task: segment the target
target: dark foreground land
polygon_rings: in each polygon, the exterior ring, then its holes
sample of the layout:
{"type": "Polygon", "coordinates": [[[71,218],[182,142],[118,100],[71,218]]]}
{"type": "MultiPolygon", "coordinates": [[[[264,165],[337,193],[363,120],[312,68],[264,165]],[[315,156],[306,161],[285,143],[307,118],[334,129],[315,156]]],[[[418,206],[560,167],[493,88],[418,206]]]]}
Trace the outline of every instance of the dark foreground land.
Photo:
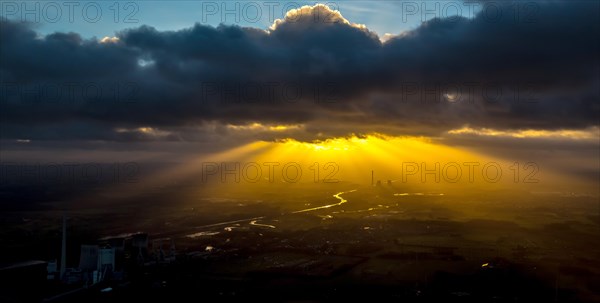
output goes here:
{"type": "MultiPolygon", "coordinates": [[[[150,238],[148,252],[143,263],[128,268],[124,276],[82,289],[80,285],[60,286],[51,283],[23,286],[31,302],[54,297],[54,302],[122,302],[143,300],[177,302],[198,302],[212,299],[286,301],[321,301],[339,299],[381,301],[434,302],[597,302],[600,298],[600,227],[598,223],[598,197],[574,193],[550,192],[407,192],[395,186],[372,187],[342,183],[311,190],[298,184],[293,188],[279,189],[254,187],[250,190],[197,193],[189,190],[155,191],[141,198],[113,198],[111,203],[91,202],[84,207],[73,202],[50,202],[23,209],[7,209],[2,214],[3,261],[60,259],[61,219],[64,209],[69,209],[68,267],[78,267],[80,244],[93,243],[98,238],[122,233],[147,232],[150,238]],[[157,256],[157,251],[164,246],[172,250],[168,261],[157,256]]],[[[13,289],[3,291],[5,302],[21,299],[6,295],[21,292],[13,289]]]]}

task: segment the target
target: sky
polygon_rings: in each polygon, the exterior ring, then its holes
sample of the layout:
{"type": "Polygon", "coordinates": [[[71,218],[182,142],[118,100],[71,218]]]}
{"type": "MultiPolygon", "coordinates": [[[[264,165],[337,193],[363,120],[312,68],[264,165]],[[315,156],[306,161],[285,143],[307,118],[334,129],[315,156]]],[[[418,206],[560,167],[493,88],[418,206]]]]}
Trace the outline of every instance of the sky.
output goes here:
{"type": "MultiPolygon", "coordinates": [[[[118,31],[135,26],[150,25],[160,30],[180,30],[199,23],[218,27],[219,23],[266,29],[277,19],[282,19],[287,11],[307,5],[316,5],[316,1],[78,1],[72,4],[67,1],[7,1],[0,6],[1,15],[12,20],[35,22],[37,31],[41,34],[46,35],[57,31],[62,32],[74,31],[86,38],[112,36],[118,31]]],[[[373,31],[382,36],[387,33],[396,34],[418,27],[421,22],[437,17],[447,17],[460,16],[471,19],[484,6],[476,1],[424,1],[331,1],[323,3],[334,9],[342,11],[345,17],[353,22],[367,25],[373,31]]]]}
{"type": "Polygon", "coordinates": [[[311,2],[234,2],[164,1],[108,2],[79,2],[73,8],[66,2],[2,2],[0,65],[2,102],[0,138],[3,144],[2,161],[88,157],[114,158],[115,153],[137,159],[186,159],[172,155],[208,153],[258,142],[337,142],[335,138],[363,138],[414,137],[471,150],[482,154],[519,159],[545,159],[552,168],[597,179],[600,124],[599,21],[599,3],[595,1],[474,1],[466,3],[453,1],[349,1],[318,4],[311,2]],[[556,159],[570,163],[563,166],[556,159]]]}

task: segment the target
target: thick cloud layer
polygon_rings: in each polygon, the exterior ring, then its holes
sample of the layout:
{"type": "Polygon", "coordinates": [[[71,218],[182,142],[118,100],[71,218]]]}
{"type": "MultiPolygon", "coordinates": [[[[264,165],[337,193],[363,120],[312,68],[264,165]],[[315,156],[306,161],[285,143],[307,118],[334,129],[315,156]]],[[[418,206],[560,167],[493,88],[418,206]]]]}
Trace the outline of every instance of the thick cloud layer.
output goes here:
{"type": "MultiPolygon", "coordinates": [[[[409,32],[404,32],[382,43],[377,35],[321,5],[290,12],[268,30],[221,25],[215,28],[198,24],[179,31],[159,31],[147,25],[119,32],[116,39],[85,40],[75,33],[57,33],[40,38],[27,24],[0,20],[1,134],[2,139],[105,140],[200,140],[211,137],[207,133],[225,135],[232,130],[224,125],[243,125],[257,122],[267,125],[305,125],[292,131],[301,139],[372,132],[433,135],[466,125],[499,129],[540,129],[585,128],[598,125],[600,116],[599,31],[598,2],[545,1],[538,4],[539,9],[534,19],[519,20],[507,15],[492,19],[484,12],[471,19],[460,18],[434,19],[409,32]]],[[[502,2],[503,11],[510,11],[512,3],[502,2]]],[[[273,132],[270,136],[277,138],[283,132],[273,132]]]]}

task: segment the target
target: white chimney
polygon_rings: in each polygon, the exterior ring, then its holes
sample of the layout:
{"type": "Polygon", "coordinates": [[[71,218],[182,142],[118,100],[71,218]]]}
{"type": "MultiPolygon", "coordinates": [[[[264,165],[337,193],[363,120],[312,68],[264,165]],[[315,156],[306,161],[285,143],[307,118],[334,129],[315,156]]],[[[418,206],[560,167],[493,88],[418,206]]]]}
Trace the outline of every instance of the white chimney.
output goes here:
{"type": "Polygon", "coordinates": [[[60,268],[60,280],[64,279],[64,277],[66,269],[66,238],[67,234],[66,227],[66,221],[67,219],[65,214],[63,214],[63,220],[62,241],[61,259],[60,268]]]}

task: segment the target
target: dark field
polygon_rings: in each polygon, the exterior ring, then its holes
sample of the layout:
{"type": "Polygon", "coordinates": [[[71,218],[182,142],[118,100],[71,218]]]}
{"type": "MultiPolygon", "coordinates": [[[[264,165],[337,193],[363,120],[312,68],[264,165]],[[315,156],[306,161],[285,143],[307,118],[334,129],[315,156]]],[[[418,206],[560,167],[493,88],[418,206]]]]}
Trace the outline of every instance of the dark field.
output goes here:
{"type": "MultiPolygon", "coordinates": [[[[28,259],[60,260],[61,220],[64,209],[68,217],[68,267],[78,265],[80,244],[94,244],[98,238],[126,233],[144,232],[149,234],[149,255],[173,246],[175,259],[170,263],[148,261],[146,265],[130,271],[125,279],[109,283],[114,291],[103,294],[93,287],[62,298],[58,301],[82,302],[103,302],[136,298],[196,301],[205,298],[295,300],[362,299],[423,301],[500,302],[593,302],[600,299],[600,233],[598,214],[598,197],[574,193],[474,190],[467,192],[439,191],[417,192],[406,191],[397,183],[375,187],[347,183],[325,184],[283,184],[259,183],[247,188],[238,184],[196,188],[182,184],[149,190],[145,194],[130,196],[95,188],[87,204],[76,198],[9,207],[1,214],[3,247],[1,259],[9,261],[28,259]],[[101,202],[108,195],[112,202],[101,202]]],[[[57,292],[47,285],[43,298],[57,292]]]]}

